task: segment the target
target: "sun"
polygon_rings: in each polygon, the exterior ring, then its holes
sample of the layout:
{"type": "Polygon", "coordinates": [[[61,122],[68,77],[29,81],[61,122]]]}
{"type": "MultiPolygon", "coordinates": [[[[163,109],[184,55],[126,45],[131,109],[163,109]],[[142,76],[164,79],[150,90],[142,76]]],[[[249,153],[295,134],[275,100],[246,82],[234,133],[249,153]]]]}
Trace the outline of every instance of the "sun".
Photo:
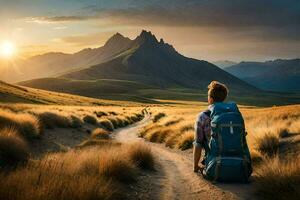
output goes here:
{"type": "Polygon", "coordinates": [[[13,57],[15,53],[16,50],[15,47],[14,43],[11,42],[7,40],[5,41],[3,41],[0,45],[0,54],[3,58],[7,58],[8,59],[13,57]]]}

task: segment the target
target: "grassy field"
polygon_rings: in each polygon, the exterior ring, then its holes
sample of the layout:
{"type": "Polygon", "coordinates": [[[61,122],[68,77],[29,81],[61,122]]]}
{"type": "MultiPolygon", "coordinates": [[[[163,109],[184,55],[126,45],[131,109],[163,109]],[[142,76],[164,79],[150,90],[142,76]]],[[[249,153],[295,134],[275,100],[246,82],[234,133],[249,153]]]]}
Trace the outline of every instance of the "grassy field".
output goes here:
{"type": "MultiPolygon", "coordinates": [[[[128,183],[134,183],[143,169],[152,169],[154,165],[154,158],[149,147],[140,144],[130,145],[121,144],[111,139],[111,132],[120,127],[125,127],[142,119],[145,104],[123,101],[116,101],[102,100],[11,85],[1,82],[0,87],[2,97],[0,107],[0,166],[1,170],[0,191],[0,197],[7,199],[58,199],[111,199],[122,198],[128,190],[128,183]],[[128,173],[123,173],[124,168],[128,173]]],[[[298,156],[300,151],[300,105],[283,106],[262,107],[248,106],[239,106],[245,119],[248,134],[247,138],[254,166],[254,183],[257,195],[265,199],[284,199],[287,195],[291,199],[298,199],[300,189],[300,160],[298,156]],[[275,198],[274,191],[278,191],[275,198]]],[[[151,100],[146,106],[151,114],[152,122],[140,131],[140,136],[151,142],[164,143],[167,147],[187,150],[191,148],[194,134],[194,123],[198,113],[206,108],[208,103],[167,99],[167,95],[162,92],[159,100],[150,98],[151,94],[147,94],[151,100]]],[[[182,91],[173,89],[171,95],[182,94],[182,91]]],[[[192,96],[194,91],[184,91],[192,96]]],[[[151,90],[141,90],[145,94],[151,90]]],[[[201,98],[205,98],[204,93],[201,98]]]]}
{"type": "MultiPolygon", "coordinates": [[[[129,81],[113,79],[80,80],[76,80],[64,78],[45,78],[43,79],[38,79],[20,83],[22,85],[30,87],[42,89],[59,92],[63,92],[78,95],[94,98],[119,101],[128,101],[140,103],[159,104],[161,100],[192,101],[206,101],[207,97],[207,90],[180,88],[178,86],[173,88],[165,88],[163,89],[155,86],[134,81],[129,81]]],[[[230,101],[234,101],[244,105],[264,106],[283,105],[295,104],[300,101],[300,97],[299,94],[289,93],[281,93],[261,91],[257,90],[256,92],[251,91],[247,92],[243,91],[230,91],[230,101]]]]}
{"type": "MultiPolygon", "coordinates": [[[[297,199],[300,194],[300,180],[299,176],[300,170],[300,157],[298,157],[300,150],[300,106],[297,105],[276,107],[262,108],[244,106],[239,107],[245,119],[247,134],[247,139],[251,154],[254,167],[254,175],[256,191],[259,196],[265,199],[284,199],[288,196],[291,199],[297,199]]],[[[201,111],[207,109],[207,105],[199,103],[195,104],[189,103],[190,104],[172,105],[150,108],[153,118],[153,122],[140,131],[140,136],[151,142],[162,143],[171,148],[177,148],[184,150],[192,148],[192,144],[194,135],[194,125],[197,114],[201,111]]]]}
{"type": "MultiPolygon", "coordinates": [[[[142,107],[98,106],[72,106],[17,104],[1,104],[0,109],[0,150],[1,154],[0,159],[1,178],[0,183],[0,199],[8,199],[81,199],[123,199],[125,195],[124,191],[129,191],[128,183],[135,183],[140,170],[153,169],[154,165],[154,159],[149,148],[142,144],[125,145],[113,141],[110,136],[111,132],[115,129],[127,126],[138,121],[143,118],[142,107]],[[62,134],[74,133],[74,138],[79,133],[84,134],[84,139],[76,145],[65,148],[51,149],[49,134],[64,141],[62,134]],[[46,150],[41,153],[41,149],[46,150]]],[[[64,139],[72,140],[72,137],[64,139]]]]}

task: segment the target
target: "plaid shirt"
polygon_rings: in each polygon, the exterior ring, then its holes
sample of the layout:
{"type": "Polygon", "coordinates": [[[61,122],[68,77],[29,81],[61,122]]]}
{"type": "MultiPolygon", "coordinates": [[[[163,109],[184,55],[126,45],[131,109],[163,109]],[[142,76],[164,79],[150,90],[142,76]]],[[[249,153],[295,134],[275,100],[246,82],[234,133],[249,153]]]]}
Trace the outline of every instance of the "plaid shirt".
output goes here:
{"type": "Polygon", "coordinates": [[[211,120],[209,116],[204,112],[201,112],[197,117],[195,125],[194,146],[202,147],[204,141],[209,141],[209,140],[211,136],[211,126],[210,124],[211,120]]]}

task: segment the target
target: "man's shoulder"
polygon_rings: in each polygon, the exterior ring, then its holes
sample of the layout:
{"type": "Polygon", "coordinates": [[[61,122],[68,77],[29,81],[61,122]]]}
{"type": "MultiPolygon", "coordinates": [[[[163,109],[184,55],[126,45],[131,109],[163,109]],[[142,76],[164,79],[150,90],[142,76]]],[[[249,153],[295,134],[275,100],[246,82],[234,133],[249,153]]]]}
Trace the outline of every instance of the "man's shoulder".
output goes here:
{"type": "Polygon", "coordinates": [[[200,121],[205,121],[210,119],[210,111],[208,110],[204,110],[206,111],[203,111],[199,113],[197,118],[199,122],[200,121]]]}

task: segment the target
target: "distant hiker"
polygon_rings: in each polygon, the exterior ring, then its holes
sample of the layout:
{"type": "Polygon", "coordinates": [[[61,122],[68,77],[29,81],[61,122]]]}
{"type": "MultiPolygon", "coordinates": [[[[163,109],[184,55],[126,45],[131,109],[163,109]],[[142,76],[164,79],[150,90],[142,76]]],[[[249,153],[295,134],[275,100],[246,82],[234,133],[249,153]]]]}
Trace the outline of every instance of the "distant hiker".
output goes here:
{"type": "Polygon", "coordinates": [[[194,161],[194,172],[198,172],[200,170],[199,163],[201,157],[202,147],[205,151],[205,158],[201,163],[205,166],[202,173],[206,179],[217,181],[241,181],[246,182],[251,174],[252,172],[251,160],[249,150],[246,141],[246,133],[243,118],[236,104],[234,103],[223,103],[229,93],[226,85],[213,80],[208,87],[208,102],[210,105],[207,111],[201,112],[197,118],[195,126],[195,132],[193,153],[194,161]]]}

